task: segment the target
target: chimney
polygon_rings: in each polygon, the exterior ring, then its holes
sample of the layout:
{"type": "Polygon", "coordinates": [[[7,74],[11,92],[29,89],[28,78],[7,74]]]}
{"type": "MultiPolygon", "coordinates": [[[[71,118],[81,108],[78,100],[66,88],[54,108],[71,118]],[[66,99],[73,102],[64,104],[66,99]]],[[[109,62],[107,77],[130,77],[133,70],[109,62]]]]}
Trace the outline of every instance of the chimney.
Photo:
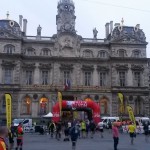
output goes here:
{"type": "Polygon", "coordinates": [[[23,29],[24,35],[26,35],[27,29],[27,19],[23,19],[23,29]]]}
{"type": "Polygon", "coordinates": [[[108,37],[109,33],[109,25],[111,24],[107,23],[106,23],[105,27],[106,33],[106,39],[108,37]]]}
{"type": "Polygon", "coordinates": [[[19,23],[21,30],[22,28],[22,22],[23,16],[21,15],[19,15],[19,23]]]}
{"type": "Polygon", "coordinates": [[[113,29],[113,21],[110,21],[110,33],[112,33],[113,29]]]}

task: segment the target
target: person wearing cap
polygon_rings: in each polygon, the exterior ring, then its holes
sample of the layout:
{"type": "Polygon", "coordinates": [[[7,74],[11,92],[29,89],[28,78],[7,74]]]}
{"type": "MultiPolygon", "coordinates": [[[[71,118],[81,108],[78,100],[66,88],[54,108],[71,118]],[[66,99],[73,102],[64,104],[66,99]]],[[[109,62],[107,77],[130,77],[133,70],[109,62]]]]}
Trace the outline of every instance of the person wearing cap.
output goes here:
{"type": "Polygon", "coordinates": [[[114,141],[114,150],[117,150],[118,145],[119,141],[119,133],[118,128],[116,123],[113,123],[112,130],[113,137],[114,141]]]}
{"type": "Polygon", "coordinates": [[[8,136],[8,131],[7,127],[0,127],[0,150],[8,150],[7,147],[8,149],[7,143],[6,145],[5,140],[8,136]]]}

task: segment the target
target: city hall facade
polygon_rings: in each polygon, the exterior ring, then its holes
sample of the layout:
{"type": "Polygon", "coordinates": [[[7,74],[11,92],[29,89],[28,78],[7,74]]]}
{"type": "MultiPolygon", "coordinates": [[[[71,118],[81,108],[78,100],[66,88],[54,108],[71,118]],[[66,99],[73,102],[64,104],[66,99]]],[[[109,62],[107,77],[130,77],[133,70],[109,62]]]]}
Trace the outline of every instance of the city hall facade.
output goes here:
{"type": "MultiPolygon", "coordinates": [[[[136,116],[150,116],[149,87],[149,79],[150,73],[149,60],[146,55],[146,50],[147,44],[145,35],[139,24],[131,27],[130,26],[126,26],[122,23],[113,25],[112,21],[105,24],[106,36],[104,39],[97,39],[98,30],[93,29],[93,38],[84,38],[76,33],[75,24],[76,19],[75,12],[75,6],[72,0],[60,0],[58,3],[58,13],[56,17],[57,33],[50,37],[43,37],[41,32],[43,28],[38,27],[36,36],[26,36],[27,24],[27,20],[20,15],[19,24],[15,21],[7,19],[0,20],[0,118],[5,118],[5,106],[6,106],[4,94],[6,93],[10,93],[12,97],[12,112],[13,118],[38,118],[47,113],[52,111],[52,107],[57,101],[57,91],[61,91],[63,95],[63,100],[92,100],[100,104],[101,115],[106,116],[117,116],[121,113],[119,112],[120,104],[117,95],[118,92],[122,92],[124,96],[124,105],[132,105],[136,116]]],[[[123,115],[127,115],[126,108],[123,115]]]]}

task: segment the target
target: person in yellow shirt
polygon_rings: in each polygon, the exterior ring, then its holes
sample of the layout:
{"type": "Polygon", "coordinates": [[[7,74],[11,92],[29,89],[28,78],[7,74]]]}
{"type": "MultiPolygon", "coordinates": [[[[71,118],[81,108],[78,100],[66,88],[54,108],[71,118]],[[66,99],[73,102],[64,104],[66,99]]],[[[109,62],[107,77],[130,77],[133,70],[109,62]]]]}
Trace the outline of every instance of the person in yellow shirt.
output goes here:
{"type": "Polygon", "coordinates": [[[8,131],[7,127],[2,127],[1,125],[0,130],[0,150],[8,150],[7,147],[7,146],[4,139],[8,137],[8,131]]]}
{"type": "Polygon", "coordinates": [[[128,127],[128,131],[130,135],[131,141],[132,146],[134,143],[134,138],[136,133],[136,129],[134,123],[133,125],[132,121],[128,127]]]}

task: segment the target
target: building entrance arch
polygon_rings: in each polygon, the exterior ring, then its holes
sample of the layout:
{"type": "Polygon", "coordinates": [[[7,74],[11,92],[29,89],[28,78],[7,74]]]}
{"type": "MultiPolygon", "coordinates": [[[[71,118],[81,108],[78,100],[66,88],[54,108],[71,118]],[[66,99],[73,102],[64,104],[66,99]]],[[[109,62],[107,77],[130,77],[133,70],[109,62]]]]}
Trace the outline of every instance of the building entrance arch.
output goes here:
{"type": "MultiPolygon", "coordinates": [[[[69,109],[71,111],[85,110],[86,108],[90,108],[92,111],[92,119],[96,122],[94,123],[99,123],[100,121],[100,108],[98,104],[93,101],[83,101],[79,100],[75,101],[64,101],[63,99],[62,104],[62,110],[65,109],[69,109]]],[[[60,109],[58,101],[53,107],[53,121],[57,122],[60,121],[61,117],[60,119],[60,109]]]]}

